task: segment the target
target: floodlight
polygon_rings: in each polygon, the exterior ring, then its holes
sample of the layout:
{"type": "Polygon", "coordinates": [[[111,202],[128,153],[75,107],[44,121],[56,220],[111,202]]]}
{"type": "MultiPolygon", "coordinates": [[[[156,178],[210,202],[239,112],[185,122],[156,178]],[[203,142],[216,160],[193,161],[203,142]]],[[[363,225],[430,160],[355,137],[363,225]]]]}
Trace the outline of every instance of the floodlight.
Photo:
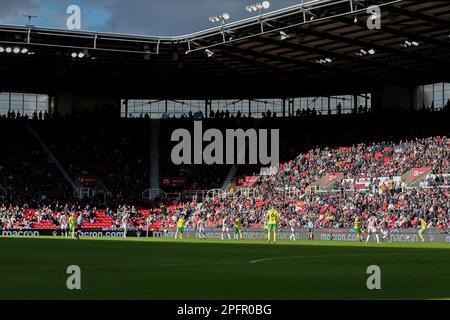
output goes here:
{"type": "Polygon", "coordinates": [[[280,31],[280,38],[282,41],[288,39],[290,37],[286,32],[282,31],[280,31]]]}
{"type": "Polygon", "coordinates": [[[332,61],[332,59],[328,58],[327,58],[324,60],[328,63],[331,63],[332,61]]]}
{"type": "Polygon", "coordinates": [[[14,54],[16,54],[20,53],[20,48],[16,47],[13,49],[14,54]]]}
{"type": "Polygon", "coordinates": [[[375,54],[375,50],[374,49],[370,49],[369,51],[368,49],[368,52],[370,55],[374,55],[375,54]]]}
{"type": "Polygon", "coordinates": [[[206,53],[208,57],[212,57],[214,54],[214,52],[208,49],[206,49],[205,52],[206,53]]]}
{"type": "Polygon", "coordinates": [[[209,21],[213,23],[222,22],[224,25],[225,21],[226,21],[230,19],[230,14],[228,13],[224,13],[222,14],[218,14],[220,15],[213,16],[209,18],[209,21]]]}
{"type": "Polygon", "coordinates": [[[78,54],[75,52],[74,51],[71,55],[72,58],[77,58],[78,54]]]}
{"type": "Polygon", "coordinates": [[[82,52],[81,51],[78,55],[78,58],[84,58],[85,56],[86,55],[82,52]]]}
{"type": "Polygon", "coordinates": [[[0,47],[0,53],[3,53],[5,50],[3,47],[0,47]]]}
{"type": "Polygon", "coordinates": [[[262,12],[262,10],[266,10],[270,7],[270,3],[269,1],[265,1],[261,3],[257,3],[247,6],[246,7],[246,11],[250,12],[254,12],[258,11],[262,12]]]}
{"type": "Polygon", "coordinates": [[[11,47],[7,47],[6,50],[7,53],[11,53],[12,52],[12,48],[11,47]]]}
{"type": "Polygon", "coordinates": [[[28,53],[28,49],[27,48],[23,48],[21,51],[22,54],[24,54],[28,53]]]}
{"type": "Polygon", "coordinates": [[[413,40],[412,45],[417,47],[418,45],[419,47],[419,43],[415,41],[414,42],[413,40]]]}

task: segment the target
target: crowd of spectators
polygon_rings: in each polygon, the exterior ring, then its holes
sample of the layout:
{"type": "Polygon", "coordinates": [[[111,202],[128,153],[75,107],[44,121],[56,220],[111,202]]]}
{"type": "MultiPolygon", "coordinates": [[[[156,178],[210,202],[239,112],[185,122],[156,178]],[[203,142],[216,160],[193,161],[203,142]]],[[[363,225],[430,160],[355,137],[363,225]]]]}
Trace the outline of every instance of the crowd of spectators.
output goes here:
{"type": "MultiPolygon", "coordinates": [[[[125,211],[128,215],[128,227],[137,229],[145,228],[150,224],[158,223],[159,228],[173,227],[178,217],[185,214],[188,218],[188,227],[194,227],[202,216],[208,227],[219,227],[225,217],[240,215],[245,227],[261,227],[264,222],[266,212],[272,206],[278,207],[282,215],[281,226],[287,226],[287,222],[295,218],[299,226],[304,226],[311,220],[316,228],[351,228],[356,214],[365,220],[369,214],[375,213],[384,219],[389,228],[406,228],[415,227],[418,217],[425,216],[430,228],[447,228],[450,218],[450,206],[449,189],[438,187],[444,185],[445,179],[442,173],[449,172],[448,159],[449,140],[444,137],[432,137],[397,143],[361,144],[354,147],[331,149],[314,149],[281,166],[279,172],[273,175],[263,176],[254,187],[255,192],[251,197],[245,194],[237,195],[219,194],[212,197],[207,197],[201,202],[191,201],[169,208],[159,207],[149,211],[138,210],[135,206],[120,206],[116,209],[107,208],[105,212],[112,220],[111,228],[119,228],[125,211]],[[397,185],[391,180],[385,184],[386,188],[380,187],[380,181],[375,178],[373,187],[364,190],[352,190],[344,188],[331,192],[317,193],[308,191],[308,186],[328,173],[342,172],[346,178],[370,177],[377,178],[388,176],[401,175],[415,168],[429,166],[433,174],[428,176],[426,188],[407,188],[397,185]]],[[[18,226],[25,227],[36,221],[49,218],[57,226],[59,212],[81,210],[75,206],[55,209],[44,207],[36,211],[31,220],[25,220],[20,207],[2,208],[2,215],[7,217],[9,225],[19,222],[18,226]],[[15,216],[16,221],[10,219],[15,216]]],[[[97,209],[87,207],[81,213],[91,219],[97,209]]]]}
{"type": "Polygon", "coordinates": [[[63,199],[72,196],[72,189],[61,174],[51,162],[43,149],[29,131],[26,123],[5,121],[1,120],[0,127],[0,148],[1,152],[0,165],[0,200],[6,201],[23,205],[38,206],[52,199],[63,199]]]}
{"type": "MultiPolygon", "coordinates": [[[[219,226],[227,215],[240,215],[245,227],[262,227],[265,212],[274,204],[282,213],[281,226],[294,217],[302,226],[311,219],[316,227],[350,227],[356,213],[364,219],[370,213],[377,213],[387,221],[389,226],[398,228],[413,227],[418,215],[426,215],[431,227],[442,228],[448,224],[449,208],[446,174],[449,174],[450,140],[439,133],[448,129],[448,124],[434,119],[433,128],[422,126],[423,131],[410,129],[427,120],[423,117],[408,124],[383,118],[375,125],[365,123],[364,118],[358,123],[345,123],[310,120],[304,129],[295,124],[281,137],[281,159],[283,163],[276,174],[263,176],[254,187],[256,195],[249,197],[243,195],[233,196],[225,195],[208,198],[201,202],[191,201],[175,206],[158,206],[148,211],[137,209],[142,190],[148,187],[150,155],[150,125],[140,122],[107,121],[107,123],[58,121],[50,123],[34,123],[33,127],[39,134],[72,177],[95,175],[112,195],[112,199],[89,205],[89,219],[95,220],[96,213],[103,209],[111,219],[111,228],[118,227],[124,211],[128,214],[131,228],[141,228],[156,221],[162,227],[172,227],[180,214],[188,215],[188,226],[194,226],[201,215],[206,218],[208,227],[219,226]],[[419,189],[409,189],[395,182],[392,178],[404,175],[412,168],[430,168],[429,176],[419,189]],[[334,188],[337,192],[309,193],[308,187],[326,175],[341,173],[344,181],[334,188]],[[349,179],[367,179],[371,181],[366,190],[354,190],[344,183],[349,179]],[[388,178],[387,188],[379,189],[381,178],[388,178]],[[123,202],[131,205],[123,209],[123,202]],[[393,134],[394,129],[403,134],[393,134]]],[[[2,222],[8,226],[28,227],[43,220],[58,226],[57,214],[62,210],[55,203],[71,202],[72,193],[71,186],[66,182],[28,130],[26,122],[1,122],[1,149],[7,156],[0,158],[0,185],[8,191],[3,195],[2,222]],[[22,214],[26,208],[36,209],[30,216],[22,214]]],[[[190,176],[184,189],[212,189],[220,186],[229,170],[229,166],[170,166],[170,144],[161,146],[161,176],[190,176]]],[[[167,139],[174,126],[192,128],[192,122],[174,123],[166,127],[162,120],[161,140],[167,139]]],[[[235,123],[235,127],[277,125],[273,120],[256,123],[242,119],[235,123]]],[[[80,205],[70,203],[64,211],[70,211],[80,205]]],[[[213,127],[218,124],[213,122],[208,125],[213,127]]],[[[79,208],[86,208],[85,203],[79,208]]]]}
{"type": "Polygon", "coordinates": [[[37,123],[34,127],[51,151],[70,175],[78,184],[82,183],[84,177],[90,178],[90,184],[84,184],[85,187],[89,187],[104,195],[112,202],[119,203],[123,201],[137,201],[141,196],[143,191],[149,187],[150,148],[150,129],[145,126],[135,126],[131,123],[119,121],[109,121],[101,123],[94,121],[61,120],[48,123],[37,123]]]}

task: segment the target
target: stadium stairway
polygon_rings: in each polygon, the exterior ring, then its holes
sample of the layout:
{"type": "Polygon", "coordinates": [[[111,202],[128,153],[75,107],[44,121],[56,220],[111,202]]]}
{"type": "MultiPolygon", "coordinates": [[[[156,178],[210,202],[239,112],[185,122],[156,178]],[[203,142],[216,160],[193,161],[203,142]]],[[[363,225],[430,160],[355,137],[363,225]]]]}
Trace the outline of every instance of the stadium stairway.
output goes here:
{"type": "Polygon", "coordinates": [[[230,185],[232,184],[237,173],[238,168],[236,165],[232,165],[224,181],[221,189],[223,190],[227,190],[230,185]]]}
{"type": "Polygon", "coordinates": [[[151,127],[151,139],[150,137],[151,146],[150,153],[151,151],[150,162],[150,170],[149,174],[150,180],[150,189],[160,189],[160,149],[159,144],[160,124],[160,120],[152,120],[151,127]]]}
{"type": "Polygon", "coordinates": [[[81,184],[74,181],[53,154],[49,149],[45,143],[41,138],[37,132],[30,126],[32,125],[27,125],[27,128],[30,133],[34,136],[43,149],[47,154],[51,160],[54,165],[56,166],[63,176],[72,187],[74,190],[83,186],[81,184]]]}

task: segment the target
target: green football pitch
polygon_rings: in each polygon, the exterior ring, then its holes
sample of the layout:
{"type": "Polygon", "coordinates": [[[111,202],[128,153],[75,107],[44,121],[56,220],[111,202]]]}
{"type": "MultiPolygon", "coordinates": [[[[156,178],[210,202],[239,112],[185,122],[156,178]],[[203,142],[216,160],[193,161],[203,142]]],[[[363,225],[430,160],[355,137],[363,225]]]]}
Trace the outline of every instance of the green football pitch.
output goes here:
{"type": "Polygon", "coordinates": [[[50,238],[0,238],[0,299],[445,299],[450,298],[450,244],[404,243],[366,244],[334,241],[292,242],[283,241],[272,246],[262,241],[246,240],[242,241],[146,239],[90,239],[74,240],[50,238]],[[78,265],[81,270],[81,290],[68,290],[66,284],[69,276],[66,272],[69,265],[78,265]],[[369,290],[366,285],[368,277],[367,268],[372,265],[380,266],[381,290],[369,290]]]}

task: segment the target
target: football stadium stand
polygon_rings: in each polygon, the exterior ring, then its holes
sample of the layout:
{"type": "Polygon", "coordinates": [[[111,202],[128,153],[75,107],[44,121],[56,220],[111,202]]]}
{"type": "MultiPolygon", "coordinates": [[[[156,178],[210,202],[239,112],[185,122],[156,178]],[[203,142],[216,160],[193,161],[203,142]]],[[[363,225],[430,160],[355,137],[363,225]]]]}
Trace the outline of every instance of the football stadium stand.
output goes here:
{"type": "Polygon", "coordinates": [[[356,214],[364,221],[374,212],[391,228],[414,228],[419,216],[426,216],[430,228],[448,228],[450,220],[450,124],[450,8],[445,1],[381,0],[317,0],[192,34],[176,37],[156,37],[40,28],[32,26],[0,26],[0,228],[5,229],[60,229],[63,218],[71,214],[83,216],[83,229],[123,229],[123,216],[128,230],[161,230],[174,227],[180,214],[187,216],[187,227],[194,227],[201,216],[209,227],[218,227],[228,215],[240,215],[245,228],[261,228],[268,208],[275,205],[283,215],[282,228],[294,217],[305,228],[310,221],[317,228],[349,228],[356,214]],[[175,129],[193,130],[194,121],[201,121],[204,129],[280,129],[280,165],[269,169],[261,165],[175,165],[170,156],[174,146],[171,136],[175,129]],[[382,12],[382,28],[368,26],[379,18],[368,9],[376,5],[382,12]],[[77,52],[82,52],[83,58],[72,58],[77,52]]]}
{"type": "MultiPolygon", "coordinates": [[[[0,128],[14,134],[14,140],[4,138],[2,148],[10,156],[2,158],[0,174],[6,192],[0,214],[4,229],[31,228],[46,229],[59,228],[61,214],[82,214],[85,222],[82,228],[121,228],[120,215],[125,211],[130,214],[129,229],[156,229],[173,226],[178,215],[188,215],[188,226],[194,226],[200,216],[207,217],[207,226],[219,226],[223,218],[230,213],[242,216],[245,227],[262,227],[264,213],[270,205],[277,205],[286,219],[295,217],[304,225],[312,219],[316,227],[349,227],[355,214],[365,217],[374,211],[384,217],[389,227],[402,228],[413,227],[419,215],[426,214],[431,227],[440,228],[447,227],[449,210],[448,192],[450,188],[447,182],[450,171],[450,139],[446,137],[448,130],[447,110],[392,115],[366,115],[318,116],[314,119],[290,118],[252,120],[262,125],[277,126],[283,124],[282,134],[290,137],[289,144],[284,144],[281,153],[283,161],[277,173],[252,177],[255,167],[243,166],[237,174],[233,192],[227,191],[207,192],[220,187],[219,171],[212,171],[209,165],[198,165],[193,176],[181,168],[175,174],[168,158],[160,163],[162,172],[181,177],[188,177],[188,184],[172,188],[180,193],[176,199],[143,199],[142,193],[149,185],[148,177],[141,173],[149,171],[149,144],[146,138],[153,119],[125,119],[104,123],[66,119],[40,121],[26,120],[0,120],[0,128]],[[104,188],[109,191],[80,199],[54,163],[50,160],[28,128],[36,131],[74,181],[96,190],[104,188]],[[201,197],[194,193],[181,194],[197,181],[196,174],[207,187],[201,197]],[[329,130],[322,129],[320,134],[303,135],[314,126],[324,127],[331,117],[339,119],[329,130]],[[433,122],[433,128],[416,126],[425,120],[433,122]],[[381,129],[378,139],[368,138],[381,129]],[[332,138],[337,132],[341,135],[334,143],[332,138]],[[62,132],[57,136],[48,134],[52,132],[62,132]],[[289,158],[294,151],[298,156],[289,158]]],[[[179,120],[166,120],[164,128],[179,128],[179,120]]],[[[170,152],[170,144],[162,145],[162,156],[170,152]]],[[[192,120],[184,120],[186,128],[191,124],[192,120]]]]}

